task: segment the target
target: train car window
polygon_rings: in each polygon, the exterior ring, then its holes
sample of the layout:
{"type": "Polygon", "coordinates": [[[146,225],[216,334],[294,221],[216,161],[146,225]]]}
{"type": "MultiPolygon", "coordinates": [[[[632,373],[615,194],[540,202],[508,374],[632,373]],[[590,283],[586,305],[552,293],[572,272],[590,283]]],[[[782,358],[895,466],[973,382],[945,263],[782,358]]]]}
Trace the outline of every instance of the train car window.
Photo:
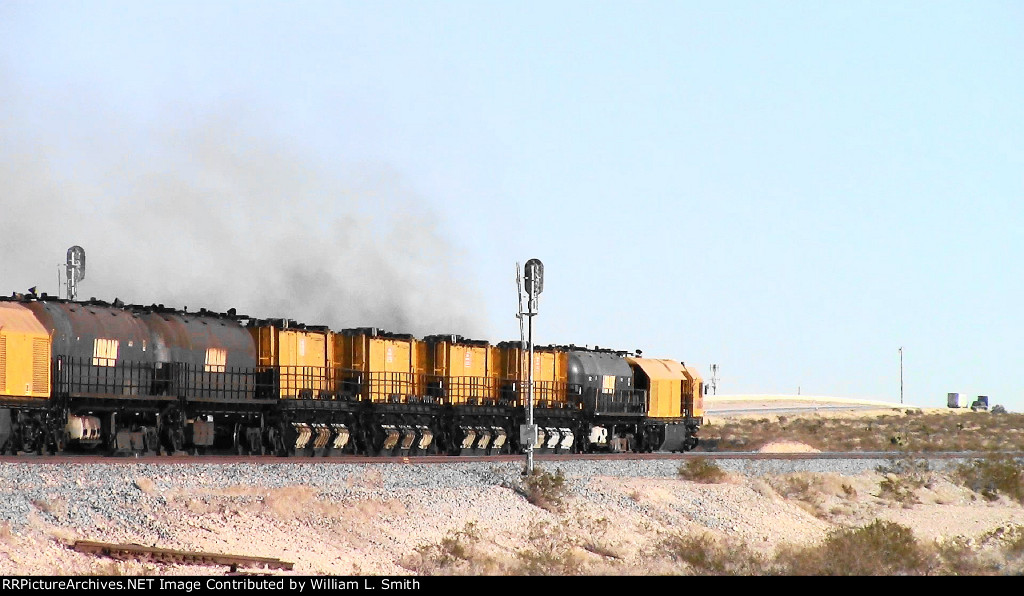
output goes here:
{"type": "Polygon", "coordinates": [[[215,348],[209,348],[206,352],[205,364],[204,368],[205,372],[225,372],[226,364],[226,350],[215,348]]]}
{"type": "Polygon", "coordinates": [[[114,367],[118,356],[119,344],[119,340],[98,338],[94,340],[94,356],[92,361],[93,366],[114,367]]]}

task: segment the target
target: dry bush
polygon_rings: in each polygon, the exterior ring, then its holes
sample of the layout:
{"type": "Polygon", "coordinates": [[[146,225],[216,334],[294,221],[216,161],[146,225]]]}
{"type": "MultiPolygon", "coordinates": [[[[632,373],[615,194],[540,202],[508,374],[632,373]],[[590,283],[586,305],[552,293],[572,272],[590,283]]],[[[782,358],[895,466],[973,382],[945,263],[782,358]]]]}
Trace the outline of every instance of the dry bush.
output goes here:
{"type": "Polygon", "coordinates": [[[934,486],[934,478],[927,460],[915,458],[910,454],[898,459],[890,459],[887,465],[877,466],[876,471],[884,476],[879,485],[879,496],[898,502],[906,506],[917,504],[921,502],[916,493],[917,489],[934,486]]]}
{"type": "Polygon", "coordinates": [[[533,474],[525,477],[517,491],[525,497],[527,501],[536,506],[552,512],[557,512],[562,506],[564,497],[566,493],[565,478],[560,468],[554,475],[538,467],[534,469],[533,474]]]}
{"type": "Polygon", "coordinates": [[[697,457],[698,458],[689,459],[678,467],[678,474],[682,479],[699,483],[710,484],[723,482],[728,476],[717,464],[705,458],[697,457]]]}
{"type": "MultiPolygon", "coordinates": [[[[646,559],[656,566],[659,559],[667,558],[676,564],[685,563],[687,573],[714,575],[989,575],[1011,570],[998,559],[981,552],[973,540],[960,537],[936,541],[932,544],[921,544],[909,528],[893,522],[877,520],[863,527],[835,529],[821,543],[809,546],[783,545],[771,557],[762,554],[741,540],[709,533],[672,535],[657,543],[646,559]]],[[[1017,527],[1005,528],[996,539],[1008,550],[1020,540],[1017,527]]]]}
{"type": "Polygon", "coordinates": [[[750,487],[755,492],[763,497],[770,499],[779,499],[783,497],[774,488],[769,481],[761,477],[756,477],[751,479],[750,487]]]}
{"type": "Polygon", "coordinates": [[[821,519],[829,520],[837,515],[846,513],[849,508],[848,502],[856,498],[858,492],[851,482],[841,476],[830,474],[806,473],[792,473],[783,475],[767,477],[765,481],[780,497],[795,501],[797,505],[812,515],[821,519]],[[840,500],[840,506],[831,505],[836,499],[840,500]]]}
{"type": "Polygon", "coordinates": [[[622,571],[620,564],[622,554],[612,548],[608,534],[616,529],[609,519],[601,517],[565,519],[557,523],[547,522],[536,522],[530,525],[525,545],[510,552],[511,557],[501,556],[506,550],[483,538],[475,523],[470,522],[461,530],[449,532],[440,542],[419,547],[414,553],[401,561],[403,566],[417,573],[428,575],[473,575],[496,574],[529,575],[576,575],[588,572],[588,559],[599,566],[605,566],[604,571],[618,573],[622,571]]]}
{"type": "Polygon", "coordinates": [[[919,544],[910,528],[891,522],[878,520],[859,528],[834,530],[821,545],[805,548],[782,548],[775,559],[775,570],[788,575],[875,575],[920,574],[928,573],[932,568],[931,561],[926,549],[919,544]]]}
{"type": "Polygon", "coordinates": [[[766,561],[762,555],[754,551],[744,542],[726,537],[716,536],[709,533],[699,534],[676,534],[663,539],[657,546],[657,552],[669,557],[672,561],[685,563],[693,574],[729,575],[749,575],[763,573],[766,561]]]}
{"type": "Polygon", "coordinates": [[[584,561],[577,554],[573,539],[569,534],[565,523],[557,525],[539,521],[530,527],[529,535],[530,547],[515,551],[516,563],[512,569],[513,573],[517,575],[541,576],[558,575],[578,575],[584,572],[584,561]]]}
{"type": "Polygon", "coordinates": [[[467,522],[462,530],[449,532],[439,543],[425,545],[417,548],[415,554],[403,561],[403,566],[424,575],[438,575],[467,574],[478,575],[498,571],[497,561],[485,553],[481,547],[481,536],[475,522],[467,522]]]}
{"type": "Polygon", "coordinates": [[[975,575],[990,574],[998,571],[998,565],[984,559],[975,548],[971,540],[961,537],[955,537],[947,540],[936,541],[934,548],[938,567],[934,572],[939,574],[952,575],[975,575]]]}
{"type": "Polygon", "coordinates": [[[969,489],[980,494],[988,500],[997,500],[1002,494],[1024,505],[1024,468],[1020,462],[1011,457],[1003,455],[995,455],[984,459],[978,459],[971,462],[958,465],[953,476],[969,489]]]}
{"type": "Polygon", "coordinates": [[[622,556],[620,552],[612,547],[608,534],[612,527],[611,521],[606,516],[594,519],[582,519],[578,520],[580,527],[580,546],[585,550],[599,556],[617,560],[622,556]]]}
{"type": "Polygon", "coordinates": [[[1012,524],[1005,526],[1001,526],[984,534],[979,540],[982,544],[996,544],[1004,550],[1009,557],[1019,557],[1024,554],[1024,526],[1012,524]]]}

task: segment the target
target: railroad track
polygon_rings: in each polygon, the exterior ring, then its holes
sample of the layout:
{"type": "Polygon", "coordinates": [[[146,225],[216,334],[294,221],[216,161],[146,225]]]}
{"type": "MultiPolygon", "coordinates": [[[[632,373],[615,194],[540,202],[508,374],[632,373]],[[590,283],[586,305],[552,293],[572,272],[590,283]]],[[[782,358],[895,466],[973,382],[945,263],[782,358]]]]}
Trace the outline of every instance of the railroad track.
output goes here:
{"type": "Polygon", "coordinates": [[[292,570],[294,563],[274,558],[206,552],[176,550],[136,544],[119,544],[79,540],[71,547],[78,552],[100,555],[122,560],[131,559],[153,562],[204,565],[222,565],[230,567],[234,570],[243,567],[253,567],[269,569],[292,570]]]}
{"type": "MultiPolygon", "coordinates": [[[[80,455],[42,456],[35,455],[0,456],[0,463],[13,464],[61,465],[74,464],[136,464],[159,465],[206,464],[299,465],[375,464],[420,465],[477,462],[502,463],[524,461],[524,455],[476,456],[436,456],[380,457],[352,456],[322,457],[235,456],[229,455],[185,456],[159,456],[117,457],[86,454],[80,455]]],[[[828,452],[806,453],[713,452],[659,453],[571,454],[542,454],[535,457],[538,462],[587,461],[684,460],[703,458],[715,460],[844,460],[902,458],[910,455],[916,458],[929,460],[982,459],[996,454],[1024,458],[1024,452],[901,452],[828,452]]]]}

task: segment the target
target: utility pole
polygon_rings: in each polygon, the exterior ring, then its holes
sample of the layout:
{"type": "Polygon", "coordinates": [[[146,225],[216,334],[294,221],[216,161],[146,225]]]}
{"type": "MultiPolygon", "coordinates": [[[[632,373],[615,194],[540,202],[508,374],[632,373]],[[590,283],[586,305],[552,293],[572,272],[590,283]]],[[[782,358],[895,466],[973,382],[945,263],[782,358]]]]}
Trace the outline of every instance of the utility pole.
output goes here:
{"type": "Polygon", "coordinates": [[[900,363],[900,403],[903,404],[904,400],[904,392],[903,369],[903,347],[899,347],[900,363]]]}

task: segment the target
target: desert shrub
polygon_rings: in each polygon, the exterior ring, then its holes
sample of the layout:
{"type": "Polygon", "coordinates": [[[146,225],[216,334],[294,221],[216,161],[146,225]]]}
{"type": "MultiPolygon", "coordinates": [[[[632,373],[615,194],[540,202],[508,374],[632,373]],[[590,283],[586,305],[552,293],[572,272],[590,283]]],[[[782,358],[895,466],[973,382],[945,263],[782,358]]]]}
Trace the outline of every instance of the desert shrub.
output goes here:
{"type": "Polygon", "coordinates": [[[828,520],[844,512],[846,505],[843,501],[848,501],[857,495],[857,489],[841,476],[829,474],[803,473],[793,473],[767,477],[767,481],[777,494],[793,501],[808,513],[819,518],[828,520]]]}
{"type": "Polygon", "coordinates": [[[565,485],[565,478],[560,468],[553,474],[536,467],[533,474],[524,478],[519,491],[531,504],[553,512],[560,508],[567,489],[565,485]]]}
{"type": "Polygon", "coordinates": [[[1020,526],[1015,526],[1016,531],[1012,537],[1007,540],[1005,549],[1010,555],[1018,557],[1024,555],[1024,529],[1020,526]]]}
{"type": "Polygon", "coordinates": [[[613,529],[613,525],[609,519],[605,517],[589,520],[581,520],[580,523],[582,532],[581,547],[590,552],[600,556],[615,559],[621,558],[620,553],[610,546],[609,531],[613,529]]]}
{"type": "Polygon", "coordinates": [[[583,572],[584,567],[583,562],[575,553],[574,541],[567,533],[564,525],[555,525],[544,522],[531,525],[528,537],[531,546],[516,551],[517,564],[513,570],[518,575],[542,576],[555,575],[577,575],[583,572]]]}
{"type": "Polygon", "coordinates": [[[478,543],[480,538],[475,526],[475,522],[467,522],[463,530],[452,533],[442,539],[438,549],[442,559],[446,561],[464,560],[468,560],[470,550],[473,544],[478,543]]]}
{"type": "Polygon", "coordinates": [[[426,575],[472,572],[478,572],[489,567],[493,562],[489,557],[481,553],[478,547],[481,538],[475,522],[467,522],[462,530],[449,532],[439,543],[421,546],[416,549],[415,556],[405,560],[403,564],[416,572],[426,575]]]}
{"type": "Polygon", "coordinates": [[[880,497],[900,503],[907,506],[920,503],[920,499],[916,495],[915,489],[898,476],[891,474],[884,477],[879,483],[880,497]]]}
{"type": "Polygon", "coordinates": [[[970,540],[962,537],[936,541],[935,550],[939,567],[935,573],[951,575],[977,575],[991,573],[997,570],[993,565],[984,561],[972,544],[970,540]]]}
{"type": "Polygon", "coordinates": [[[796,497],[794,498],[805,499],[812,493],[813,482],[809,476],[796,474],[791,474],[780,478],[780,484],[772,486],[783,496],[789,498],[796,497]]]}
{"type": "Polygon", "coordinates": [[[930,569],[928,553],[916,540],[910,528],[891,522],[878,520],[859,528],[833,530],[820,546],[805,548],[781,548],[776,563],[781,573],[799,575],[886,575],[926,573],[930,569]]]}
{"type": "Polygon", "coordinates": [[[535,576],[564,575],[578,575],[582,570],[582,561],[570,550],[549,549],[523,549],[516,552],[518,563],[516,570],[516,575],[535,576]]]}
{"type": "Polygon", "coordinates": [[[688,460],[679,466],[678,474],[682,479],[705,484],[719,483],[725,480],[727,473],[722,470],[717,464],[705,458],[695,458],[688,460]]]}
{"type": "Polygon", "coordinates": [[[954,475],[963,485],[980,494],[988,500],[997,500],[1001,494],[1024,504],[1024,469],[1019,461],[1011,457],[1003,455],[996,455],[982,459],[977,459],[957,466],[954,475]]]}
{"type": "Polygon", "coordinates": [[[694,573],[722,575],[748,575],[763,573],[766,560],[762,555],[750,549],[746,543],[724,537],[716,537],[710,534],[671,535],[658,544],[658,551],[669,557],[673,561],[686,563],[694,573]]]}
{"type": "Polygon", "coordinates": [[[1024,554],[1024,526],[1012,524],[1007,526],[1001,526],[982,535],[979,540],[982,544],[986,544],[997,543],[1009,556],[1018,557],[1024,554]]]}
{"type": "Polygon", "coordinates": [[[916,491],[923,487],[932,487],[933,479],[928,461],[924,459],[917,459],[912,456],[908,455],[902,458],[890,459],[887,465],[876,466],[876,471],[884,476],[879,485],[881,496],[907,505],[921,502],[916,495],[916,491]]]}

